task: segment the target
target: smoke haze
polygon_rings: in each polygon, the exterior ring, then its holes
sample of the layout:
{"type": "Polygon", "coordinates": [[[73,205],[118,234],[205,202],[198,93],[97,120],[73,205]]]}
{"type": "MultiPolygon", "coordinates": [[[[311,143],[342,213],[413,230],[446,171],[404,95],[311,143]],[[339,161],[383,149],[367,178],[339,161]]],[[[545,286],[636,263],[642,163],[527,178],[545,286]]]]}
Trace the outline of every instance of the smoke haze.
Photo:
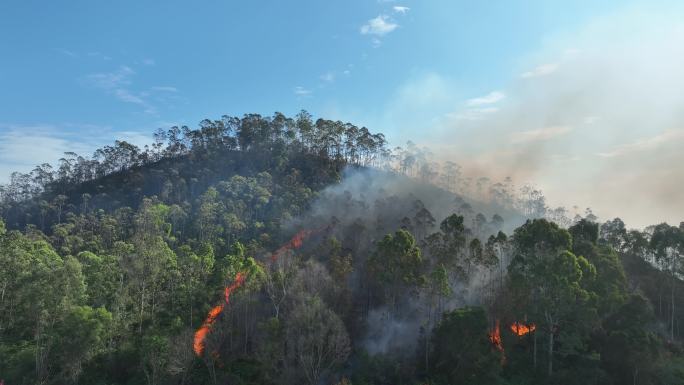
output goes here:
{"type": "MultiPolygon", "coordinates": [[[[684,174],[682,145],[684,141],[684,94],[680,93],[684,84],[684,24],[675,12],[655,12],[646,7],[630,7],[594,20],[580,29],[549,37],[539,51],[522,59],[518,70],[513,70],[511,83],[489,93],[461,102],[455,110],[443,114],[421,132],[419,143],[429,146],[441,159],[457,161],[469,175],[490,177],[500,180],[509,175],[518,183],[531,182],[542,189],[552,205],[592,207],[602,221],[620,215],[629,226],[641,227],[662,221],[678,223],[684,208],[683,182],[684,174]]],[[[421,104],[426,97],[444,102],[445,88],[458,86],[445,77],[431,74],[400,88],[425,93],[414,97],[421,104]]],[[[405,127],[401,132],[405,139],[415,138],[417,129],[405,127]]]]}

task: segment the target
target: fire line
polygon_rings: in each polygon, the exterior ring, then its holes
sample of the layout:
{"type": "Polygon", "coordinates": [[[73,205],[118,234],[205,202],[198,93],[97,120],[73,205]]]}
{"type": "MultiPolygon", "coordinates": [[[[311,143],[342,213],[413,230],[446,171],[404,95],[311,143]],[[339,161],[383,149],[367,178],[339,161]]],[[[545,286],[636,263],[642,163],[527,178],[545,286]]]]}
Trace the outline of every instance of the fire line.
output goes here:
{"type": "MultiPolygon", "coordinates": [[[[225,307],[229,305],[230,295],[244,284],[247,277],[245,272],[238,272],[235,277],[232,284],[226,287],[224,291],[225,303],[221,303],[210,310],[205,320],[200,327],[195,333],[193,343],[193,350],[198,357],[204,353],[205,345],[205,341],[207,336],[211,330],[213,324],[222,313],[225,307]]],[[[275,251],[271,256],[271,263],[275,262],[282,255],[291,250],[299,249],[303,245],[304,241],[317,232],[321,231],[321,229],[315,230],[310,230],[306,229],[300,231],[290,240],[275,251]]]]}

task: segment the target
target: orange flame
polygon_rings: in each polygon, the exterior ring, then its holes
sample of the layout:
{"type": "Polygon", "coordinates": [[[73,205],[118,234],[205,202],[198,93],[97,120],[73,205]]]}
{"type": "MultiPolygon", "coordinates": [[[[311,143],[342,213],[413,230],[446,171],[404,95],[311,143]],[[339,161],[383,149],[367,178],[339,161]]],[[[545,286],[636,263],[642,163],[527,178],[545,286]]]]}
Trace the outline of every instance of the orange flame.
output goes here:
{"type": "Polygon", "coordinates": [[[193,346],[193,350],[197,356],[201,356],[204,351],[204,344],[206,337],[210,331],[213,324],[224,309],[225,306],[229,304],[230,295],[238,288],[243,285],[246,279],[246,275],[242,272],[238,272],[233,283],[229,286],[225,288],[225,304],[221,303],[210,310],[207,317],[199,329],[195,332],[193,346]]]}
{"type": "Polygon", "coordinates": [[[271,261],[274,262],[282,255],[288,251],[301,248],[305,240],[314,234],[320,231],[320,229],[316,230],[310,230],[306,229],[300,231],[289,241],[276,250],[271,256],[271,261]]]}
{"type": "MultiPolygon", "coordinates": [[[[225,306],[230,304],[230,295],[236,290],[243,285],[246,279],[246,275],[242,272],[238,272],[235,277],[234,282],[224,290],[225,304],[221,304],[211,309],[201,327],[195,332],[193,344],[193,350],[197,356],[201,356],[204,351],[206,338],[211,329],[212,325],[223,311],[225,306]]],[[[271,262],[274,262],[283,254],[290,250],[297,249],[302,246],[304,241],[312,235],[323,229],[309,230],[304,229],[300,231],[289,241],[274,252],[271,257],[271,262]]]]}
{"type": "Polygon", "coordinates": [[[526,325],[522,323],[516,322],[514,322],[514,323],[510,325],[510,328],[513,333],[519,336],[523,336],[532,332],[536,330],[536,325],[533,323],[526,325]]]}
{"type": "Polygon", "coordinates": [[[500,333],[500,324],[499,320],[496,320],[496,324],[495,328],[491,331],[490,330],[489,337],[490,341],[496,349],[504,353],[504,349],[500,333]]]}

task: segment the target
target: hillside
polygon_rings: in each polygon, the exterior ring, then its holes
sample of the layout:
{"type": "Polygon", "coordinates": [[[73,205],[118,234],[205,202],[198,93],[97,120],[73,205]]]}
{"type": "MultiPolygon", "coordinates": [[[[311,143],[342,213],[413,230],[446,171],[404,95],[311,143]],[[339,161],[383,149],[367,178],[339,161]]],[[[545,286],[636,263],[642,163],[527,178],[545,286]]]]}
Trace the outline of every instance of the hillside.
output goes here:
{"type": "Polygon", "coordinates": [[[303,112],[295,117],[249,115],[202,121],[197,129],[175,127],[155,133],[155,143],[143,149],[121,141],[98,150],[91,158],[68,153],[58,166],[40,165],[31,174],[17,174],[0,191],[0,379],[7,384],[437,384],[684,384],[682,333],[684,227],[661,224],[642,231],[628,231],[619,219],[599,224],[591,214],[570,221],[561,210],[547,208],[542,194],[525,186],[518,192],[507,182],[474,181],[460,174],[456,165],[435,166],[418,148],[388,150],[384,136],[348,123],[317,119],[303,112]]]}

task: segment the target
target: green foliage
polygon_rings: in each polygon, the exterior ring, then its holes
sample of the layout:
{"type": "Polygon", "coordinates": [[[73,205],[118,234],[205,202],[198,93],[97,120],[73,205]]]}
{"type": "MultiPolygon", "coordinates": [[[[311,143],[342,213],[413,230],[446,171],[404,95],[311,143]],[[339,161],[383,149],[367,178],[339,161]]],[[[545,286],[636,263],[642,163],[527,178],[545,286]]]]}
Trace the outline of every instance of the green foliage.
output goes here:
{"type": "MultiPolygon", "coordinates": [[[[304,112],[291,119],[278,113],[269,118],[255,114],[202,121],[197,129],[178,127],[156,133],[154,145],[142,150],[122,140],[98,150],[92,160],[68,152],[57,167],[40,165],[30,174],[16,174],[8,186],[0,186],[0,376],[8,384],[297,384],[306,383],[369,384],[672,384],[684,382],[680,325],[684,316],[683,280],[684,225],[659,224],[643,231],[627,229],[619,217],[599,226],[591,214],[573,224],[559,210],[548,212],[542,194],[527,187],[521,191],[529,199],[517,201],[502,184],[490,185],[490,192],[503,207],[516,206],[529,216],[554,215],[558,224],[545,219],[531,219],[508,235],[503,232],[503,218],[495,214],[490,222],[461,197],[448,195],[459,213],[431,211],[434,203],[389,193],[372,202],[346,191],[336,203],[347,218],[331,218],[313,202],[329,192],[322,190],[339,181],[343,167],[388,166],[427,183],[438,180],[453,191],[465,183],[456,164],[449,164],[439,179],[414,145],[390,153],[383,136],[347,123],[318,119],[304,112]],[[211,309],[218,309],[208,328],[205,352],[199,357],[193,351],[193,337],[211,309]],[[298,229],[312,230],[308,239],[274,261],[270,256],[298,229]],[[493,348],[487,334],[498,319],[506,355],[493,348]],[[247,278],[225,304],[225,290],[240,272],[247,278]],[[534,332],[518,337],[509,327],[515,321],[536,326],[534,332]],[[471,303],[483,306],[454,309],[455,303],[471,303]]],[[[477,180],[478,190],[487,183],[477,180]]]]}
{"type": "Polygon", "coordinates": [[[553,374],[553,365],[557,355],[568,356],[581,354],[585,350],[584,341],[596,322],[595,295],[585,288],[587,282],[591,282],[595,278],[596,270],[584,257],[579,257],[568,250],[572,243],[568,232],[545,220],[533,220],[515,230],[514,240],[516,255],[509,266],[510,288],[517,303],[518,317],[526,315],[547,337],[546,355],[547,371],[549,376],[553,374]],[[560,343],[560,350],[555,346],[560,343]]]}
{"type": "Polygon", "coordinates": [[[390,312],[396,313],[399,297],[405,298],[412,291],[425,284],[426,279],[422,273],[423,267],[423,261],[420,250],[417,246],[414,237],[406,230],[399,230],[393,235],[388,233],[378,244],[376,250],[368,260],[368,270],[373,277],[382,287],[389,302],[390,312]]]}
{"type": "Polygon", "coordinates": [[[493,347],[488,338],[488,325],[486,315],[483,309],[478,307],[467,307],[445,313],[433,333],[432,337],[434,350],[430,375],[438,384],[499,384],[503,382],[499,375],[501,370],[502,354],[493,347]]]}
{"type": "Polygon", "coordinates": [[[83,364],[87,362],[97,355],[105,351],[107,339],[111,330],[112,314],[103,308],[94,309],[87,306],[75,306],[69,310],[54,332],[54,344],[59,347],[57,363],[62,369],[62,377],[67,381],[76,383],[82,371],[83,364]]]}

